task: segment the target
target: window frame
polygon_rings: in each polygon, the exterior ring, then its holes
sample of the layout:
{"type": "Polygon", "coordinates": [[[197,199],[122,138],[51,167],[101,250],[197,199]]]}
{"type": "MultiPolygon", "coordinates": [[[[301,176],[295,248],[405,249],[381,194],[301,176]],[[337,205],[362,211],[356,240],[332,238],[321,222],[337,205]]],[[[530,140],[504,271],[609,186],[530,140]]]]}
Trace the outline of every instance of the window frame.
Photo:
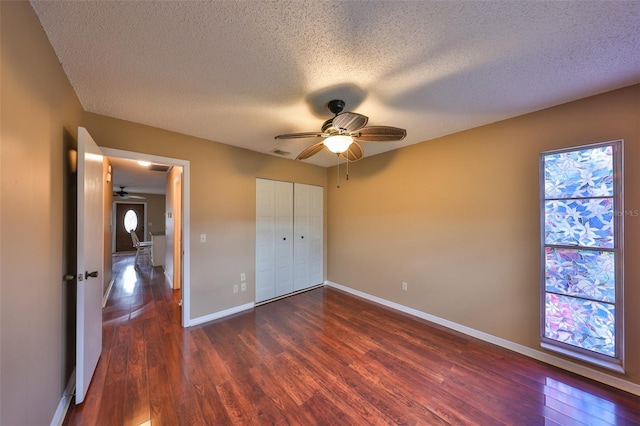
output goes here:
{"type": "MultiPolygon", "coordinates": [[[[552,150],[541,152],[539,156],[539,198],[540,220],[540,343],[542,348],[555,352],[611,370],[618,372],[624,372],[624,283],[623,253],[624,219],[627,213],[624,209],[624,174],[623,139],[615,140],[552,150]],[[613,195],[613,249],[605,249],[614,253],[615,263],[615,300],[614,304],[615,314],[615,356],[613,357],[546,337],[545,333],[546,307],[546,247],[568,247],[555,244],[546,244],[545,231],[546,227],[545,212],[545,204],[547,200],[545,194],[545,158],[550,155],[600,148],[611,145],[613,153],[613,195]]],[[[586,246],[575,246],[576,249],[582,249],[586,246]]],[[[598,249],[589,247],[587,249],[598,249]]]]}

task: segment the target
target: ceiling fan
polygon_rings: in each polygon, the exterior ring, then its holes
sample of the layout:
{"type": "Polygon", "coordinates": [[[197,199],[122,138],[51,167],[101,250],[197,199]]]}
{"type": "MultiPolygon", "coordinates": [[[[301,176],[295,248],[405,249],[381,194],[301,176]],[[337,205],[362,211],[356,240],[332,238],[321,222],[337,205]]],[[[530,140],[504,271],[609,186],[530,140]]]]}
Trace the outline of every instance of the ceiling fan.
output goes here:
{"type": "Polygon", "coordinates": [[[335,116],[324,122],[320,132],[308,132],[284,134],[278,135],[274,139],[317,138],[323,138],[323,140],[308,147],[297,156],[296,160],[304,160],[318,153],[325,147],[349,162],[356,161],[362,158],[364,154],[362,147],[358,142],[377,142],[398,141],[404,139],[407,130],[388,126],[373,126],[365,127],[368,121],[368,117],[352,112],[342,112],[346,102],[339,100],[333,100],[328,103],[328,108],[335,116]]]}
{"type": "Polygon", "coordinates": [[[144,199],[146,198],[141,196],[135,195],[131,195],[126,191],[124,186],[120,186],[120,191],[115,191],[112,195],[117,196],[123,199],[144,199]]]}

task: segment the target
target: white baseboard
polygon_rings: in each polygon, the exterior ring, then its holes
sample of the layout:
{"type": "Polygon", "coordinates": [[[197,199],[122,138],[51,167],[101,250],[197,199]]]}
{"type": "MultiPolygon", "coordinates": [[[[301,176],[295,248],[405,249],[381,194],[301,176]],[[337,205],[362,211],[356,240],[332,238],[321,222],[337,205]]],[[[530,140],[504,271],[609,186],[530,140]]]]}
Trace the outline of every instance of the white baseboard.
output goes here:
{"type": "Polygon", "coordinates": [[[104,295],[103,294],[102,308],[104,309],[106,305],[111,291],[114,283],[114,279],[112,278],[110,282],[104,295]]]}
{"type": "Polygon", "coordinates": [[[537,360],[602,383],[636,395],[640,396],[640,385],[605,373],[549,354],[532,348],[515,343],[469,327],[390,301],[369,294],[331,281],[325,281],[326,285],[363,298],[368,300],[431,322],[513,351],[537,360]]]}
{"type": "Polygon", "coordinates": [[[187,327],[195,326],[231,315],[237,313],[247,310],[251,309],[256,305],[252,302],[224,310],[200,317],[191,319],[187,325],[187,327]]]}
{"type": "Polygon", "coordinates": [[[163,269],[164,275],[166,279],[170,285],[171,288],[173,288],[173,284],[172,277],[170,277],[166,270],[165,271],[163,267],[163,269]]]}
{"type": "Polygon", "coordinates": [[[76,380],[75,373],[75,369],[74,369],[64,391],[61,399],[58,405],[50,424],[50,426],[61,426],[63,423],[67,413],[72,400],[75,389],[75,384],[76,380]]]}
{"type": "Polygon", "coordinates": [[[193,319],[189,323],[187,327],[198,325],[215,320],[240,312],[251,309],[257,306],[271,302],[315,289],[326,284],[323,283],[279,297],[279,298],[270,299],[266,301],[257,303],[253,302],[238,306],[193,319]]]}

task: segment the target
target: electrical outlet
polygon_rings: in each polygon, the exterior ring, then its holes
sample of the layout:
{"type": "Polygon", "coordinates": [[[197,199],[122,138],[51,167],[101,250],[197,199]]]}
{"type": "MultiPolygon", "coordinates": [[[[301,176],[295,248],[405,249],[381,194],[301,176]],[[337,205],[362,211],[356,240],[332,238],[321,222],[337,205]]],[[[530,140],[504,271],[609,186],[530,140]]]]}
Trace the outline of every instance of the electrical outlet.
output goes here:
{"type": "Polygon", "coordinates": [[[206,234],[200,234],[200,241],[201,243],[205,243],[206,241],[206,234]]]}
{"type": "Polygon", "coordinates": [[[243,282],[241,284],[241,291],[246,291],[246,284],[247,283],[243,282]]]}
{"type": "Polygon", "coordinates": [[[246,275],[243,271],[240,275],[240,280],[244,282],[245,280],[246,282],[246,275]]]}
{"type": "Polygon", "coordinates": [[[238,284],[234,284],[233,287],[233,293],[238,293],[238,284]]]}
{"type": "Polygon", "coordinates": [[[406,282],[402,282],[402,290],[404,291],[408,291],[408,283],[406,282]]]}

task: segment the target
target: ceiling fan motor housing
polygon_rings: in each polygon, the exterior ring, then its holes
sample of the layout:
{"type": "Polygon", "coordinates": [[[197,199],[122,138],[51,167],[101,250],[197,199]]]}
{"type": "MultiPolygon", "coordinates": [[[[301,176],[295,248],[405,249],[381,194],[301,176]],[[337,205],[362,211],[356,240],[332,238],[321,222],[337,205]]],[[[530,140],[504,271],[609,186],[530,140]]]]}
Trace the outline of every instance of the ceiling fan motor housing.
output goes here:
{"type": "Polygon", "coordinates": [[[333,100],[328,103],[328,107],[331,112],[336,115],[340,113],[341,112],[345,106],[345,102],[341,100],[333,100]]]}

